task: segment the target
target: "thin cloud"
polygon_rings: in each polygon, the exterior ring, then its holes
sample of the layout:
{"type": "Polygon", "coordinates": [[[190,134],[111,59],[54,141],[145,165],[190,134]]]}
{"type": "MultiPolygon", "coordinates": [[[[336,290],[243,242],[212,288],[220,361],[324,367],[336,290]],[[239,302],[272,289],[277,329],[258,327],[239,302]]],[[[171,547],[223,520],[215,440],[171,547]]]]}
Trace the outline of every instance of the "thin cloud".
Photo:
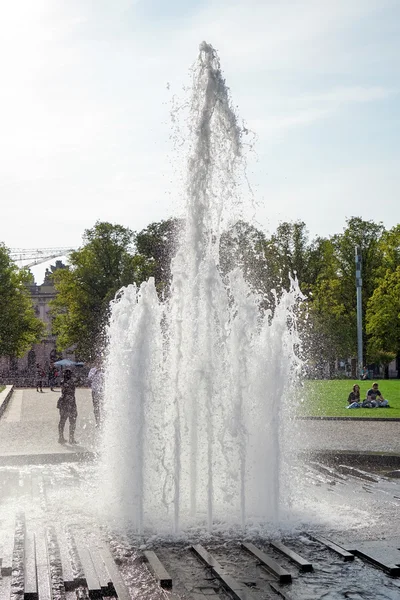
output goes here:
{"type": "MultiPolygon", "coordinates": [[[[152,14],[152,2],[142,11],[145,0],[113,2],[106,0],[70,0],[63,2],[16,0],[0,8],[0,47],[4,60],[0,106],[0,184],[3,201],[11,207],[3,228],[8,246],[35,245],[37,232],[46,229],[46,245],[79,243],[83,229],[102,216],[138,229],[172,214],[176,188],[167,154],[172,154],[169,119],[171,94],[181,95],[182,85],[190,84],[189,67],[196,58],[199,43],[205,38],[220,51],[222,66],[240,114],[259,135],[257,149],[260,159],[249,176],[260,197],[271,199],[270,211],[275,211],[274,198],[280,198],[283,173],[290,173],[299,187],[296,199],[305,211],[317,211],[321,208],[314,195],[306,195],[314,180],[325,180],[326,166],[317,159],[327,148],[340,158],[340,148],[334,149],[331,140],[338,127],[351,130],[353,114],[370,111],[362,127],[366,130],[384,123],[386,116],[378,107],[390,104],[395,114],[397,64],[389,58],[398,55],[399,40],[384,35],[393,21],[397,0],[337,0],[331,2],[290,0],[202,0],[180,12],[171,0],[176,18],[171,19],[168,11],[152,14]],[[68,227],[60,227],[55,214],[68,206],[68,227]],[[300,180],[295,178],[299,154],[305,160],[300,180]],[[300,151],[302,130],[316,134],[317,148],[306,134],[300,151]],[[293,148],[293,139],[292,132],[297,134],[298,147],[293,148]],[[167,81],[172,85],[169,93],[165,88],[167,81]]],[[[365,146],[360,160],[373,163],[372,148],[365,146]]],[[[347,180],[356,174],[338,172],[336,190],[340,190],[340,178],[347,180]]],[[[380,154],[390,150],[382,133],[380,154]]],[[[349,193],[347,202],[355,202],[353,188],[346,184],[349,193]]],[[[354,143],[350,132],[347,142],[351,148],[354,143]]],[[[294,212],[285,204],[288,219],[294,212]]],[[[387,165],[389,177],[394,165],[387,165]]]]}
{"type": "Polygon", "coordinates": [[[270,107],[267,118],[251,119],[248,122],[249,127],[260,134],[264,133],[271,134],[276,133],[280,134],[293,128],[309,126],[323,119],[327,119],[336,114],[342,109],[355,104],[373,102],[388,98],[394,91],[381,87],[370,87],[354,86],[346,88],[336,88],[326,92],[313,95],[303,95],[288,99],[277,106],[270,107]]]}

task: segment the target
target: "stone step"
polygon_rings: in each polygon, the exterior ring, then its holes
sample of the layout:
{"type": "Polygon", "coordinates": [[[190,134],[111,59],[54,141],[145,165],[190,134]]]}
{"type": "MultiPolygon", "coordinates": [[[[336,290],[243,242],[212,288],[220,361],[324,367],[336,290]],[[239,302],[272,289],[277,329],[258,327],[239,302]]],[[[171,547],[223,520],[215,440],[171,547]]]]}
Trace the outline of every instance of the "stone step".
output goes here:
{"type": "Polygon", "coordinates": [[[112,588],[116,596],[121,600],[131,600],[131,597],[129,591],[124,582],[121,574],[113,558],[109,549],[104,545],[99,548],[100,554],[109,573],[112,580],[112,588]]]}
{"type": "Polygon", "coordinates": [[[354,555],[346,550],[340,546],[325,538],[321,536],[312,536],[308,536],[313,540],[318,542],[337,554],[345,561],[354,561],[354,555]]]}
{"type": "Polygon", "coordinates": [[[32,531],[26,533],[25,542],[25,561],[24,600],[38,600],[37,564],[36,563],[36,548],[35,535],[32,531]]]}
{"type": "Polygon", "coordinates": [[[192,549],[202,562],[206,564],[219,579],[224,587],[231,595],[236,600],[254,600],[255,597],[244,584],[237,581],[231,576],[227,574],[225,570],[211,554],[202,546],[200,544],[192,546],[192,549]]]}
{"type": "Polygon", "coordinates": [[[4,577],[11,576],[12,572],[12,564],[14,544],[15,528],[15,518],[10,521],[10,522],[6,529],[0,533],[2,533],[1,537],[2,541],[0,552],[2,560],[1,569],[1,575],[4,577]]]}
{"type": "Polygon", "coordinates": [[[150,569],[161,587],[164,588],[172,588],[172,579],[166,569],[157,556],[154,551],[145,551],[144,555],[147,560],[149,564],[150,569]]]}
{"type": "Polygon", "coordinates": [[[113,593],[112,581],[110,575],[98,548],[89,547],[89,550],[92,561],[99,581],[102,593],[105,596],[111,596],[113,593]]]}
{"type": "Polygon", "coordinates": [[[23,513],[21,513],[16,516],[14,539],[14,545],[12,559],[11,588],[13,600],[23,599],[24,595],[25,571],[25,561],[24,557],[25,553],[25,536],[26,532],[25,521],[25,517],[23,513]]]}
{"type": "Polygon", "coordinates": [[[290,573],[279,564],[276,560],[269,556],[264,552],[251,543],[242,543],[242,547],[244,548],[259,560],[262,565],[271,573],[278,579],[279,583],[292,583],[292,577],[290,573]]]}
{"type": "Polygon", "coordinates": [[[102,596],[102,591],[100,581],[98,576],[90,554],[89,550],[82,542],[78,541],[77,544],[77,548],[83,569],[84,575],[85,584],[88,589],[90,599],[91,598],[98,598],[102,596]]]}
{"type": "Polygon", "coordinates": [[[47,552],[47,547],[44,530],[41,530],[36,533],[35,539],[36,543],[36,555],[37,575],[38,595],[40,600],[52,600],[49,562],[47,552]]]}
{"type": "Polygon", "coordinates": [[[270,543],[272,547],[282,553],[299,567],[300,571],[305,572],[309,572],[313,571],[313,567],[311,563],[282,543],[277,541],[274,541],[270,543]]]}

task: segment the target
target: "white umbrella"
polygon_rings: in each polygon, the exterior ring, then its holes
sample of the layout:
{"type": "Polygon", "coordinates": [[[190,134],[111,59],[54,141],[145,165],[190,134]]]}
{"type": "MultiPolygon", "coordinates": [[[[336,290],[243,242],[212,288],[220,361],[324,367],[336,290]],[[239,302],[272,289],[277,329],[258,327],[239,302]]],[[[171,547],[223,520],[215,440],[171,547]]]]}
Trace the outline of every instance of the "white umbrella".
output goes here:
{"type": "Polygon", "coordinates": [[[76,362],[69,359],[62,359],[54,362],[54,365],[66,367],[78,366],[82,366],[85,364],[82,362],[76,362]]]}

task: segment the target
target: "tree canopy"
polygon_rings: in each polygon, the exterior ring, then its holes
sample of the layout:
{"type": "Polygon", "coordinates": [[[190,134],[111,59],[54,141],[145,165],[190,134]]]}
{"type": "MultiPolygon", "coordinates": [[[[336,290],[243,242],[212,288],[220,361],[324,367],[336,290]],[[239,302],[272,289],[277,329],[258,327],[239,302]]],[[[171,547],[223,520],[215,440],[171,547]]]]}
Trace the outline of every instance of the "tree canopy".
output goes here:
{"type": "Polygon", "coordinates": [[[153,273],[159,293],[168,291],[171,277],[171,261],[177,249],[178,239],[183,223],[181,219],[172,218],[159,222],[152,223],[140,232],[135,234],[135,242],[137,253],[142,256],[153,262],[153,273]]]}
{"type": "MultiPolygon", "coordinates": [[[[364,356],[370,361],[386,365],[395,356],[400,356],[400,224],[387,231],[381,223],[350,216],[342,232],[328,237],[311,237],[303,221],[283,222],[269,235],[248,222],[240,221],[221,235],[219,266],[223,275],[239,265],[242,269],[245,279],[263,297],[263,304],[273,311],[276,298],[289,289],[293,275],[305,297],[299,321],[308,357],[313,363],[357,356],[355,268],[355,247],[360,246],[362,256],[364,356]]],[[[57,335],[58,350],[74,347],[81,358],[90,359],[104,344],[104,328],[109,316],[109,303],[121,287],[134,282],[138,284],[154,275],[158,293],[163,295],[168,293],[171,276],[170,264],[177,249],[178,237],[183,225],[183,220],[171,218],[148,226],[137,234],[123,226],[100,222],[84,232],[82,248],[71,253],[69,268],[54,268],[47,272],[47,279],[53,279],[57,292],[53,305],[53,332],[57,335]]],[[[40,326],[34,315],[26,290],[29,274],[12,264],[5,248],[0,246],[0,305],[8,307],[0,315],[0,354],[20,354],[40,337],[40,326]]]]}
{"type": "Polygon", "coordinates": [[[129,228],[104,222],[97,222],[94,227],[85,231],[83,238],[84,246],[70,254],[70,268],[56,270],[53,276],[57,297],[52,301],[53,331],[57,336],[57,344],[59,351],[73,346],[81,359],[90,360],[100,351],[104,343],[104,331],[109,315],[109,304],[120,288],[134,282],[138,284],[154,274],[154,261],[134,252],[134,234],[129,228]]]}
{"type": "Polygon", "coordinates": [[[0,243],[0,356],[20,357],[36,343],[39,342],[44,333],[44,324],[36,317],[29,290],[28,285],[33,283],[32,274],[26,269],[19,269],[11,259],[8,251],[4,245],[0,243]]]}
{"type": "Polygon", "coordinates": [[[367,300],[366,319],[366,332],[368,336],[367,351],[370,361],[386,364],[395,356],[400,354],[400,226],[398,225],[388,231],[384,231],[378,243],[377,255],[379,259],[376,269],[376,276],[373,287],[367,300]]]}
{"type": "Polygon", "coordinates": [[[366,331],[369,336],[368,351],[370,360],[374,362],[381,359],[384,354],[396,356],[400,349],[400,265],[392,273],[389,269],[383,278],[377,286],[374,291],[368,302],[366,331]]]}

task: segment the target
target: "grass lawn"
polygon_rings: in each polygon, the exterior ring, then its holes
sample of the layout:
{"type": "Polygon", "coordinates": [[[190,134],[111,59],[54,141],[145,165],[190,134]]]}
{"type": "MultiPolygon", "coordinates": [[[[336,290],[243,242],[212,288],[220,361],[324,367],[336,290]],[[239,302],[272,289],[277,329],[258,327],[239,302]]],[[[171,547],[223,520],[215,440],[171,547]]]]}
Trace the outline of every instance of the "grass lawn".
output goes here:
{"type": "Polygon", "coordinates": [[[400,380],[378,380],[379,388],[383,395],[389,402],[390,408],[358,409],[347,409],[347,399],[353,385],[356,383],[360,386],[360,397],[365,400],[367,390],[371,388],[373,381],[339,380],[306,380],[303,387],[300,392],[301,401],[299,407],[299,416],[322,416],[373,417],[400,418],[400,380]]]}
{"type": "Polygon", "coordinates": [[[0,394],[5,388],[5,386],[4,385],[0,385],[0,394]]]}

